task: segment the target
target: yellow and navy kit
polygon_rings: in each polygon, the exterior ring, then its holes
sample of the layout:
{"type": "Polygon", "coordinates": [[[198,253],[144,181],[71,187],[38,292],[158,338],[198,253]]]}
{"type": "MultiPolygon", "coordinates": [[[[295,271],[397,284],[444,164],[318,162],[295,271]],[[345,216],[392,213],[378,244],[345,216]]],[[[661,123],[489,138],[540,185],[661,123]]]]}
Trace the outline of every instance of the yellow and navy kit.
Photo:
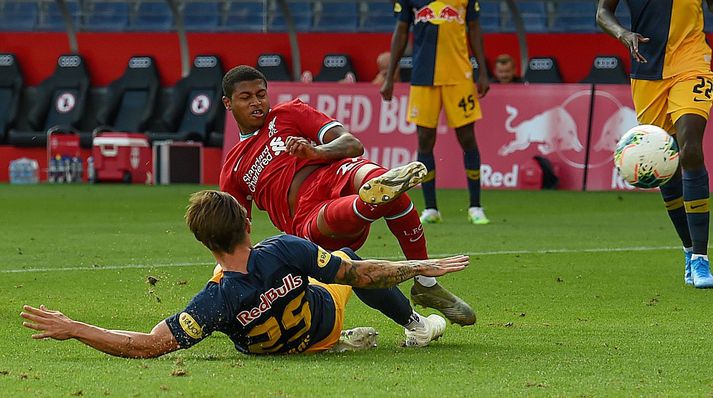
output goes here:
{"type": "Polygon", "coordinates": [[[639,52],[647,59],[648,63],[640,63],[632,60],[632,67],[631,78],[646,80],[660,80],[688,72],[710,73],[711,49],[707,43],[703,29],[704,25],[703,10],[701,0],[627,0],[630,9],[632,21],[631,31],[638,33],[651,40],[647,43],[639,43],[639,52]]]}
{"type": "Polygon", "coordinates": [[[467,27],[467,22],[477,20],[479,13],[479,6],[477,0],[397,0],[394,10],[399,20],[413,25],[414,42],[413,47],[413,68],[411,78],[411,84],[417,86],[434,86],[460,84],[467,82],[472,82],[472,74],[473,68],[469,59],[467,27]]]}
{"type": "MultiPolygon", "coordinates": [[[[309,283],[308,276],[325,283],[332,283],[342,261],[337,254],[333,255],[309,241],[290,235],[281,235],[264,240],[253,248],[248,259],[247,273],[219,271],[208,283],[203,290],[195,296],[184,310],[165,320],[181,348],[189,348],[217,330],[229,336],[238,351],[251,354],[286,353],[296,353],[306,351],[314,344],[330,336],[335,326],[336,309],[334,299],[324,286],[309,283]]],[[[349,249],[342,249],[349,257],[358,259],[355,253],[349,249]]]]}

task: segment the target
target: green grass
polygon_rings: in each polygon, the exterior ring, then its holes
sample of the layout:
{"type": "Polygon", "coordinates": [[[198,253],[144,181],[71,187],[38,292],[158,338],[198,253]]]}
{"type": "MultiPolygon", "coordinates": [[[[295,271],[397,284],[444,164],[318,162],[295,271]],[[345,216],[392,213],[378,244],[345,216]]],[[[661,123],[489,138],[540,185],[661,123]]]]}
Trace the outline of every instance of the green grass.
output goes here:
{"type": "MultiPolygon", "coordinates": [[[[372,325],[381,332],[379,346],[369,352],[294,356],[252,357],[236,353],[227,337],[217,334],[195,347],[153,360],[128,360],[108,356],[76,342],[34,341],[18,316],[23,304],[45,304],[74,318],[110,328],[148,331],[160,320],[176,312],[205,284],[212,270],[211,257],[184,227],[182,218],[188,194],[200,188],[195,186],[133,187],[114,185],[0,187],[0,396],[289,396],[698,396],[713,394],[710,345],[712,292],[684,287],[682,255],[657,193],[484,192],[484,199],[491,226],[466,225],[464,191],[442,191],[439,196],[445,223],[425,226],[431,254],[470,253],[473,265],[464,272],[443,278],[443,284],[474,305],[479,317],[476,327],[449,326],[443,339],[422,350],[398,347],[403,335],[399,327],[353,298],[349,304],[345,327],[372,325]],[[160,279],[154,287],[145,282],[149,274],[160,279]]],[[[360,254],[366,257],[400,258],[400,249],[382,222],[378,222],[360,254]]],[[[254,241],[276,233],[263,213],[255,213],[254,241]]],[[[417,205],[421,204],[420,192],[413,193],[417,205]]]]}

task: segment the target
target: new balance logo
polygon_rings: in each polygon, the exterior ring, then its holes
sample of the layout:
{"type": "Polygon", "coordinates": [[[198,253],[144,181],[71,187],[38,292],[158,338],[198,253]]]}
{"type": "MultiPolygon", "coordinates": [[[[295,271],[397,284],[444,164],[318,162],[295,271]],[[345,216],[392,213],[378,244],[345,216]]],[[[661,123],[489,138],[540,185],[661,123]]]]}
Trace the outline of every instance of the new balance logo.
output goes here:
{"type": "Polygon", "coordinates": [[[352,158],[350,163],[346,163],[340,166],[340,167],[337,172],[337,175],[344,175],[351,170],[360,164],[360,159],[356,158],[352,158]]]}
{"type": "Polygon", "coordinates": [[[286,146],[284,142],[281,137],[276,137],[271,140],[269,145],[270,145],[272,151],[275,155],[276,156],[286,151],[286,146]]]}
{"type": "Polygon", "coordinates": [[[278,132],[275,125],[276,121],[276,117],[274,117],[269,123],[268,127],[269,131],[269,137],[271,137],[274,135],[278,132]]]}

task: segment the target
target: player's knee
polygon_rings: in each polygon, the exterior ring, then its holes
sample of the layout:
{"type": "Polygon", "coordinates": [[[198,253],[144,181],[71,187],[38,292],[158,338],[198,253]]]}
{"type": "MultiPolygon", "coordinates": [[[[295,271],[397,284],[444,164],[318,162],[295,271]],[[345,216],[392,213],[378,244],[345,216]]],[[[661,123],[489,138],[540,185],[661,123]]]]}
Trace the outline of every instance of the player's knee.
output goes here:
{"type": "Polygon", "coordinates": [[[685,170],[691,170],[700,168],[704,165],[703,152],[702,144],[695,142],[688,142],[681,146],[680,151],[680,157],[681,167],[685,170]]]}
{"type": "Polygon", "coordinates": [[[424,128],[419,127],[417,130],[418,140],[418,148],[420,152],[432,152],[435,145],[436,139],[436,129],[424,128]]]}

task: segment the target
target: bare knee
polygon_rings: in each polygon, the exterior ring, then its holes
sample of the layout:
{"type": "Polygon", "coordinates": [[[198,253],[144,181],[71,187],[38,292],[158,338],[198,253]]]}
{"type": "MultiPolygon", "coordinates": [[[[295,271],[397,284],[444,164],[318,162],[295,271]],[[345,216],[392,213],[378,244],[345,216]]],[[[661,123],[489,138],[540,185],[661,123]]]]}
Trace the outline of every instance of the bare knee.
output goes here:
{"type": "Polygon", "coordinates": [[[463,150],[470,150],[477,149],[477,144],[473,128],[473,123],[467,125],[459,127],[455,129],[457,138],[463,150]]]}
{"type": "Polygon", "coordinates": [[[418,143],[418,151],[424,153],[428,153],[433,151],[435,145],[436,139],[436,128],[427,128],[419,126],[417,127],[418,143]]]}
{"type": "Polygon", "coordinates": [[[704,167],[704,161],[702,143],[696,142],[686,142],[681,146],[680,151],[680,160],[682,169],[687,170],[693,170],[698,169],[704,167]]]}

